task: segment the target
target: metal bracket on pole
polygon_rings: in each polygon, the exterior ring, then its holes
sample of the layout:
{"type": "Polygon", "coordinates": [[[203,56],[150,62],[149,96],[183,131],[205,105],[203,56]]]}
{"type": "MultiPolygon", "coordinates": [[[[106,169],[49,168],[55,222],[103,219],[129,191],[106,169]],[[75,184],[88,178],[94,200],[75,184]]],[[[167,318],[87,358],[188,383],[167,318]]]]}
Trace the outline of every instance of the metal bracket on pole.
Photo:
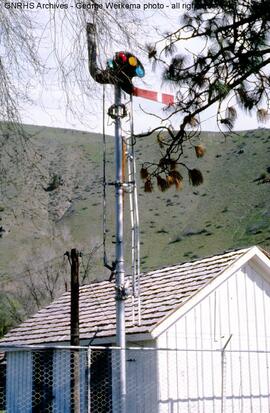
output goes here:
{"type": "Polygon", "coordinates": [[[108,110],[108,114],[112,119],[123,118],[127,116],[127,110],[125,105],[123,104],[121,104],[117,105],[115,104],[111,106],[110,107],[108,110]]]}
{"type": "Polygon", "coordinates": [[[130,295],[130,290],[128,284],[127,284],[120,286],[116,286],[115,289],[115,300],[117,301],[122,300],[126,300],[130,295]]]}

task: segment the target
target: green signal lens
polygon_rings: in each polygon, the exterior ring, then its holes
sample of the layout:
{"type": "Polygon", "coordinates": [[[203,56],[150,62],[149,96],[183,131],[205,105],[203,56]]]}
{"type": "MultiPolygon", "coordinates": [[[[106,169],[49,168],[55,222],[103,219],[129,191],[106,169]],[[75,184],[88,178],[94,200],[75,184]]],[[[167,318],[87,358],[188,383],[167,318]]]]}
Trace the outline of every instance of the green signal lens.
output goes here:
{"type": "Polygon", "coordinates": [[[107,67],[110,69],[114,69],[114,63],[113,59],[108,59],[107,62],[107,67]]]}

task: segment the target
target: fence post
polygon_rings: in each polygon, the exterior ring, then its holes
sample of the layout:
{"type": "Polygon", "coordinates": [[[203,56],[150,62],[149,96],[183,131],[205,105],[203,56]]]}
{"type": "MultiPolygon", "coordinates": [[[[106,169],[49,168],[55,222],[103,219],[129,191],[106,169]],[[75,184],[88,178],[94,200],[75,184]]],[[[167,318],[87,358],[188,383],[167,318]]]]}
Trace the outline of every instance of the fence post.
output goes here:
{"type": "Polygon", "coordinates": [[[221,376],[222,374],[221,381],[221,413],[225,413],[225,409],[226,391],[226,376],[225,378],[226,372],[226,356],[225,352],[228,345],[232,337],[232,334],[230,334],[230,335],[226,342],[221,351],[221,376]]]}
{"type": "Polygon", "coordinates": [[[88,347],[87,352],[87,413],[91,413],[91,349],[92,348],[88,347]]]}
{"type": "MultiPolygon", "coordinates": [[[[75,248],[71,250],[70,258],[71,260],[71,324],[70,330],[71,336],[71,346],[80,346],[79,329],[79,253],[75,248]]],[[[71,352],[71,406],[71,413],[80,413],[80,349],[72,349],[71,352]]]]}

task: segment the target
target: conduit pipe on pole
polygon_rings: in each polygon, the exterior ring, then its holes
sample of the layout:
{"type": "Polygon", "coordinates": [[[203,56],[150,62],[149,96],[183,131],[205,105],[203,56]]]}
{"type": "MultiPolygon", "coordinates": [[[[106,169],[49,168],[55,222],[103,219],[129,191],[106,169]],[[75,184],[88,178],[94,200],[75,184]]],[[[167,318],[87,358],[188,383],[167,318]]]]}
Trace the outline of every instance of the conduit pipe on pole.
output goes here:
{"type": "MultiPolygon", "coordinates": [[[[116,244],[115,259],[116,267],[115,271],[116,303],[116,343],[119,348],[119,391],[120,413],[126,413],[126,348],[125,319],[125,283],[124,260],[124,244],[123,235],[124,231],[123,224],[123,184],[122,153],[123,149],[121,131],[121,123],[120,114],[118,113],[115,118],[115,162],[116,166],[115,187],[115,209],[116,231],[116,244]]],[[[121,104],[121,91],[120,87],[116,85],[115,88],[115,107],[119,108],[121,104]]]]}

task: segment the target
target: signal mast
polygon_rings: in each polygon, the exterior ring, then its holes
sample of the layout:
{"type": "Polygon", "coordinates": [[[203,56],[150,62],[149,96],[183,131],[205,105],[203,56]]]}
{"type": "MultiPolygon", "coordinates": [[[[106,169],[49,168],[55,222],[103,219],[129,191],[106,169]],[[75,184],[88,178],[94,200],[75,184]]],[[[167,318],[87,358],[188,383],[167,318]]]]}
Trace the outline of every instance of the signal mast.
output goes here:
{"type": "Polygon", "coordinates": [[[87,28],[88,53],[89,61],[89,70],[91,75],[96,82],[103,84],[110,84],[114,85],[114,94],[115,98],[114,103],[109,109],[108,113],[115,123],[115,161],[116,167],[114,187],[115,185],[115,227],[116,235],[115,261],[113,266],[105,265],[115,273],[115,288],[116,292],[115,296],[116,306],[116,345],[120,347],[119,368],[119,413],[126,413],[126,356],[125,349],[126,345],[125,322],[125,300],[128,296],[128,292],[125,281],[124,254],[123,225],[123,204],[124,180],[122,163],[123,161],[123,149],[121,132],[121,119],[126,116],[126,108],[121,102],[121,90],[132,96],[134,92],[134,87],[131,80],[136,76],[142,78],[145,74],[144,69],[140,61],[132,53],[121,51],[116,53],[114,58],[108,60],[106,69],[102,70],[97,65],[96,40],[95,41],[96,32],[95,25],[88,23],[87,28]]]}
{"type": "MultiPolygon", "coordinates": [[[[123,152],[122,137],[120,133],[121,127],[121,119],[125,117],[127,113],[125,105],[121,103],[121,92],[122,90],[131,96],[135,96],[158,102],[168,106],[175,104],[175,97],[170,94],[162,93],[143,89],[136,87],[132,84],[133,77],[143,78],[145,73],[143,66],[137,57],[130,53],[125,51],[121,51],[116,53],[113,58],[108,60],[106,69],[102,70],[97,65],[96,40],[96,30],[94,24],[88,23],[87,28],[88,55],[89,61],[89,70],[91,75],[96,82],[103,84],[109,84],[114,85],[115,91],[115,101],[108,111],[109,116],[115,121],[115,157],[116,169],[114,187],[115,185],[115,220],[116,238],[115,261],[110,267],[104,256],[104,265],[115,273],[115,288],[116,292],[115,296],[116,306],[116,345],[120,347],[119,368],[119,399],[120,403],[118,413],[126,413],[126,356],[125,351],[126,345],[125,322],[125,300],[129,294],[125,282],[124,259],[123,230],[123,194],[125,185],[133,185],[133,191],[136,205],[137,203],[137,196],[135,180],[136,171],[135,167],[134,152],[129,158],[133,156],[133,172],[130,173],[131,168],[129,164],[129,177],[133,178],[134,182],[125,183],[123,173],[123,152]]],[[[133,274],[133,299],[136,295],[135,281],[137,271],[138,278],[140,273],[139,264],[139,260],[138,211],[133,199],[131,203],[131,219],[133,235],[132,253],[134,258],[136,248],[137,250],[137,264],[135,264],[136,270],[133,274]]],[[[140,300],[139,302],[138,316],[140,325],[140,300]]],[[[131,129],[131,136],[133,132],[131,129]]]]}

